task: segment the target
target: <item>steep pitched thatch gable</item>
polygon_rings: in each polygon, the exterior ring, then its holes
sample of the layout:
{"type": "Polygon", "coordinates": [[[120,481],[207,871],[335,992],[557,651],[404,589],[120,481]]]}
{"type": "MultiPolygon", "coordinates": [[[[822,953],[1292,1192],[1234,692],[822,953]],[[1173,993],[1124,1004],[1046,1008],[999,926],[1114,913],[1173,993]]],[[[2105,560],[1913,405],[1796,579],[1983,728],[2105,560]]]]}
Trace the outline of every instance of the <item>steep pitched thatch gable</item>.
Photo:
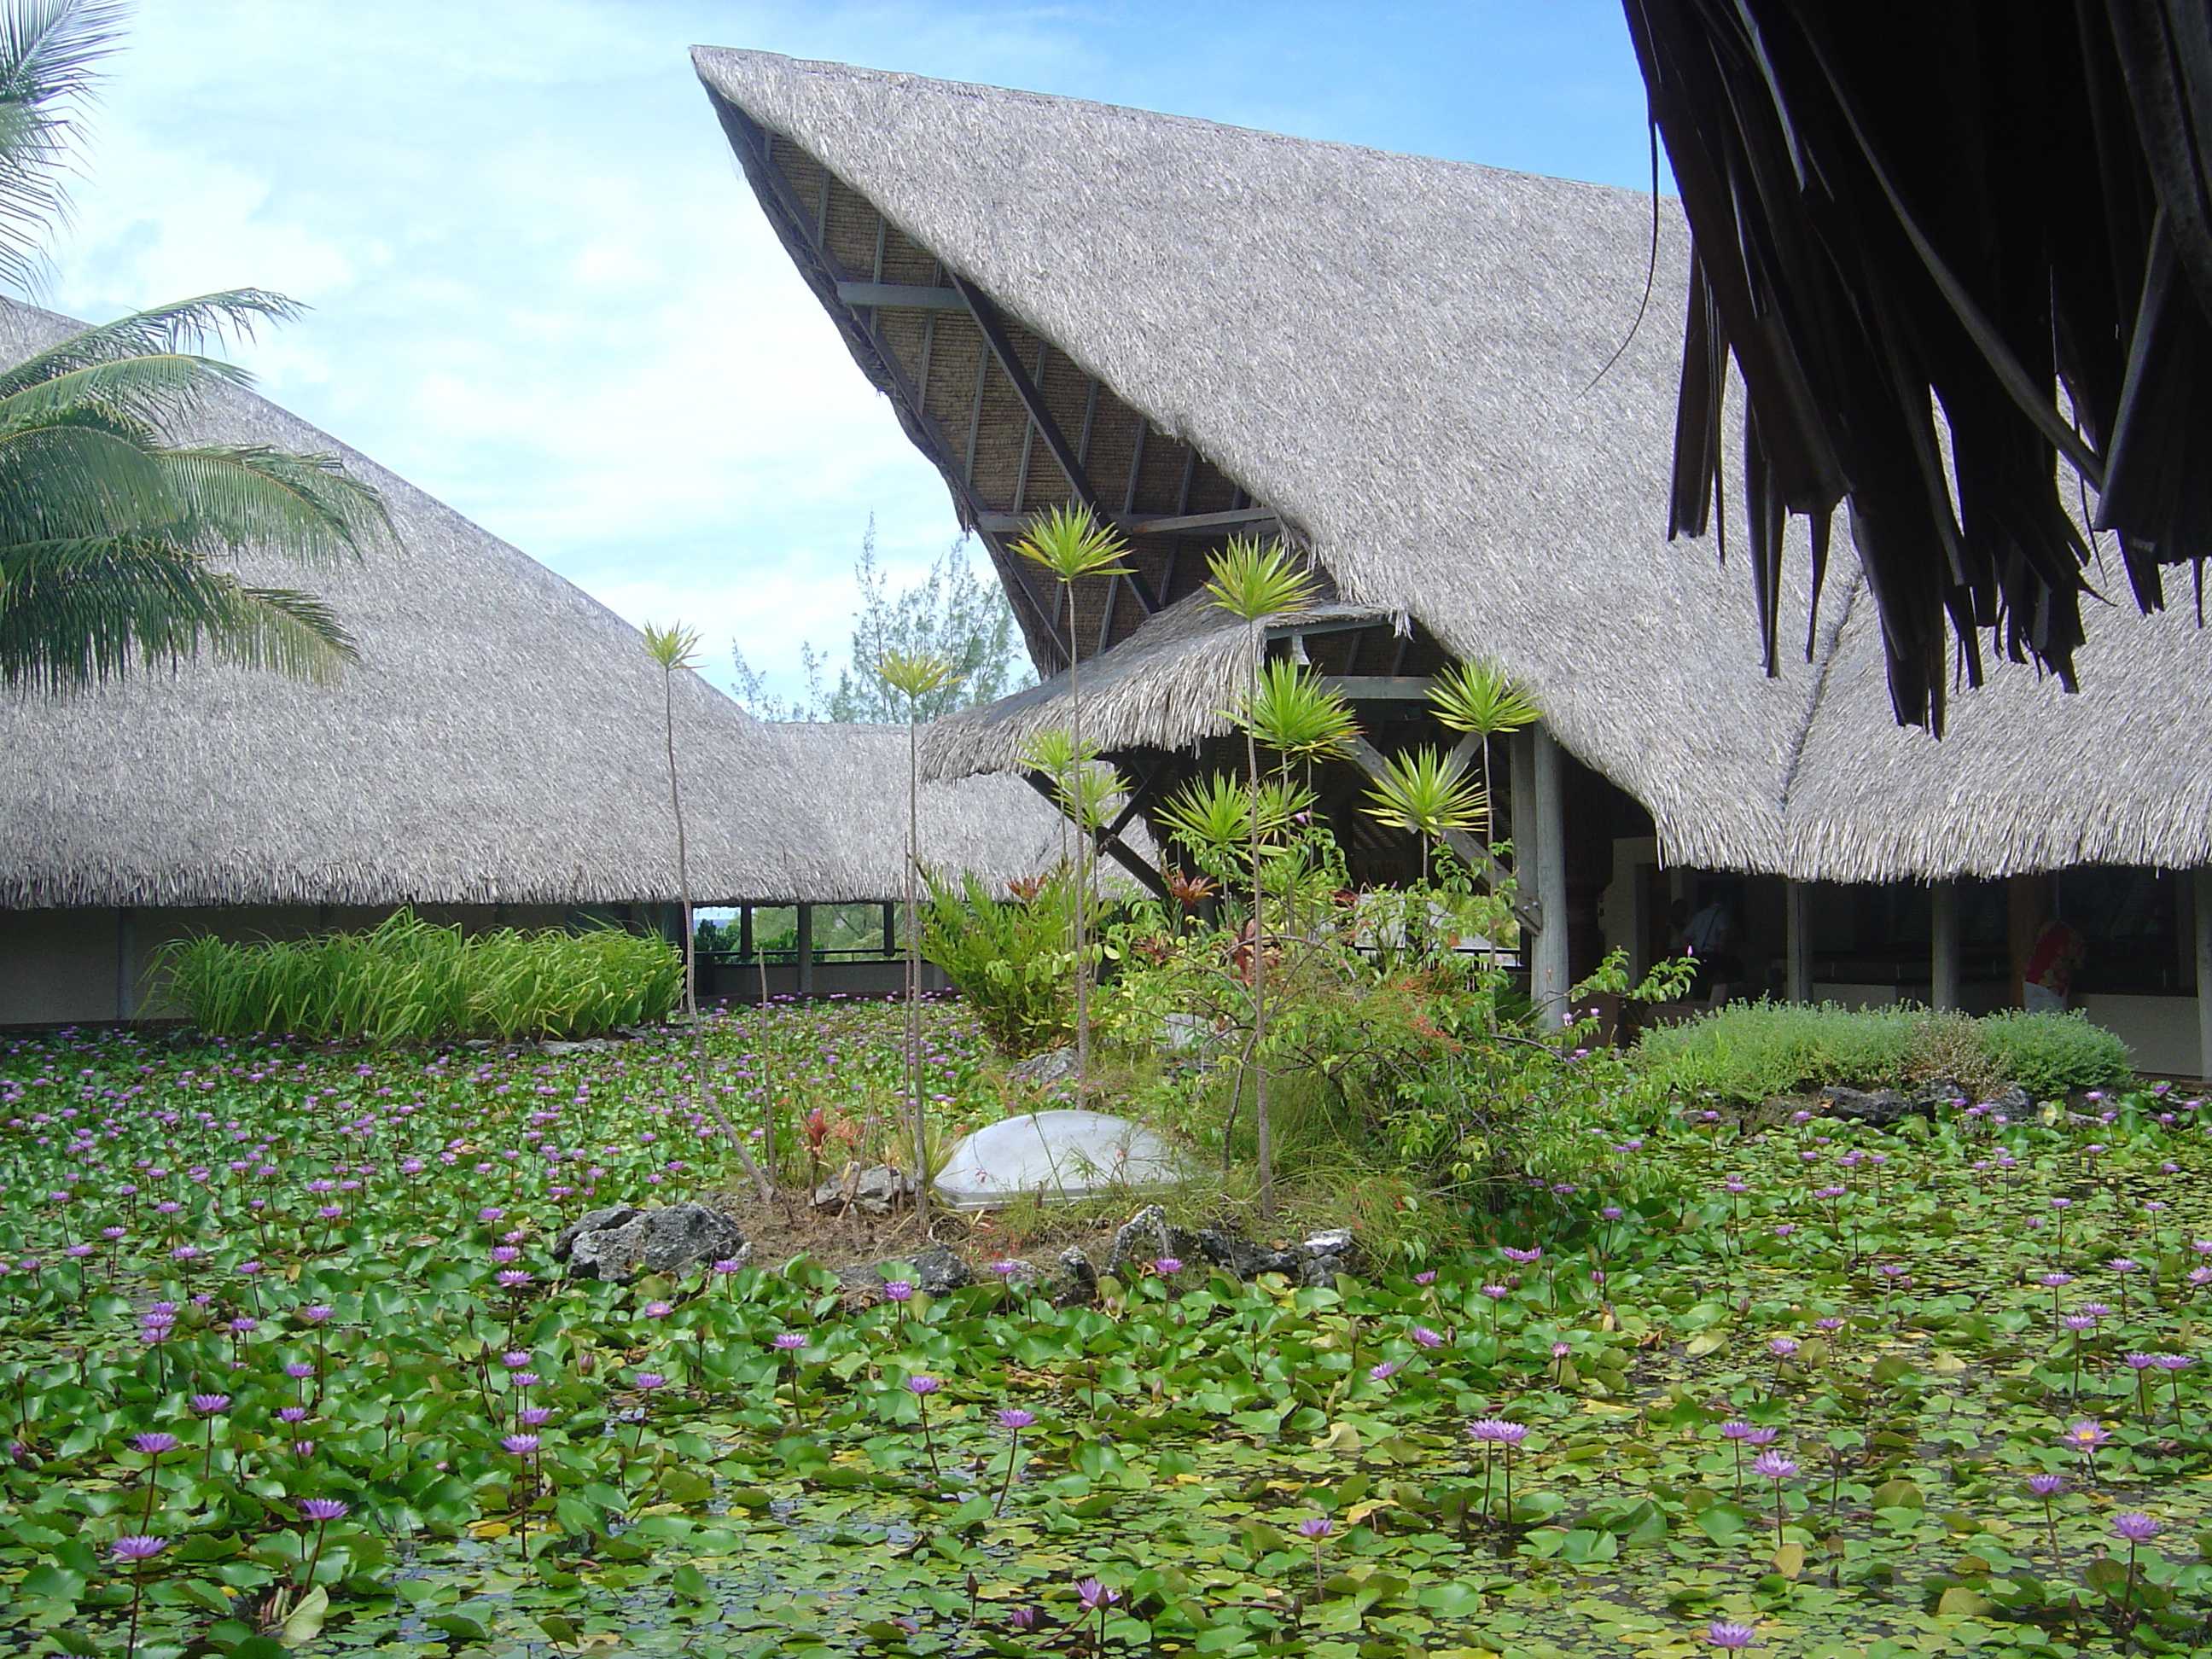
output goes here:
{"type": "MultiPolygon", "coordinates": [[[[337,453],[385,496],[397,541],[333,573],[270,565],[253,575],[320,591],[361,645],[362,662],[328,689],[204,664],[63,696],[23,694],[0,699],[6,851],[0,861],[0,907],[635,902],[678,896],[663,737],[662,678],[630,626],[556,574],[415,488],[258,396],[234,392],[205,407],[195,437],[337,453]]],[[[837,879],[805,790],[778,744],[728,698],[688,673],[674,687],[695,895],[702,899],[799,893],[837,879]]],[[[0,304],[0,357],[14,362],[76,326],[48,313],[0,304]]]]}
{"type": "MultiPolygon", "coordinates": [[[[2185,866],[2212,859],[2212,827],[2191,781],[2212,771],[2175,749],[2212,726],[2212,644],[2184,617],[2097,613],[2080,661],[2091,692],[2075,699],[2013,664],[1956,708],[1944,742],[1892,727],[1878,623],[1848,569],[1830,582],[1809,662],[1785,651],[1771,678],[1760,673],[1757,606],[1741,563],[1665,538],[1677,362],[1666,319],[1683,314],[1686,247],[1675,207],[1662,207],[1650,313],[1623,351],[1654,251],[1651,198],[1629,191],[1278,136],[1097,104],[704,47],[694,58],[763,204],[833,318],[981,528],[1006,507],[980,462],[992,449],[1040,456],[1037,410],[978,346],[949,377],[929,354],[939,339],[983,340],[998,315],[1062,437],[1116,406],[1206,464],[1313,553],[1346,604],[1414,617],[1455,653],[1491,659],[1532,687],[1560,742],[1649,807],[1670,861],[1834,879],[1881,879],[2119,860],[2185,866]],[[899,261],[902,287],[872,279],[899,261]]],[[[1210,727],[1200,683],[1221,667],[1167,606],[1203,580],[1186,562],[1147,619],[1102,628],[1085,683],[1118,686],[1125,727],[1089,725],[1104,742],[1180,742],[1210,727]],[[1124,653],[1188,683],[1121,677],[1124,653]]],[[[1008,764],[1054,694],[1050,684],[945,735],[943,763],[1008,764]]],[[[1785,616],[1808,605],[1802,538],[1771,600],[1785,616]]]]}

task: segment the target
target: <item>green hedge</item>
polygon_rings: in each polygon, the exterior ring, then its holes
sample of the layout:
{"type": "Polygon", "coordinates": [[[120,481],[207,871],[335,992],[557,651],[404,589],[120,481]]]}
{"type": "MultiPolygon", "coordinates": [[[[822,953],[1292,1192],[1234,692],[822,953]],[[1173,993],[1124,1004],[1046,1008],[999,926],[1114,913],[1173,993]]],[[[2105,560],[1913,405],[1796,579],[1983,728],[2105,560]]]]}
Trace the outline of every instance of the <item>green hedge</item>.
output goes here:
{"type": "Polygon", "coordinates": [[[1833,1084],[1864,1089],[1910,1087],[1938,1076],[1984,1095],[2016,1083],[2037,1100],[2121,1083],[2131,1074],[2129,1052],[2120,1039],[2075,1012],[2052,1014],[2008,1012],[1977,1018],[1911,1007],[1863,1009],[1761,1002],[1731,1005],[1692,1022],[1646,1031],[1635,1051],[1639,1069],[1659,1087],[1750,1103],[1833,1084]]]}
{"type": "Polygon", "coordinates": [[[404,909],[368,933],[332,933],[304,941],[233,944],[202,936],[169,946],[161,960],[168,995],[201,1030],[214,1035],[267,1034],[387,1042],[468,1036],[501,1039],[579,1037],[664,1018],[682,994],[682,953],[664,940],[614,930],[526,933],[509,928],[477,933],[427,923],[404,909]]]}

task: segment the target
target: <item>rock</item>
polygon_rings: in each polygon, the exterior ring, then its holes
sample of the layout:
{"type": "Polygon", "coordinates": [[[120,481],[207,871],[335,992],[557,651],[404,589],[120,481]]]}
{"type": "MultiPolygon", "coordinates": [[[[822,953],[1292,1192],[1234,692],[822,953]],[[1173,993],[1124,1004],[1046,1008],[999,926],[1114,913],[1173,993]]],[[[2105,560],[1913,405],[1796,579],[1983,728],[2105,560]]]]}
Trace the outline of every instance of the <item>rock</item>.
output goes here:
{"type": "MultiPolygon", "coordinates": [[[[888,1214],[898,1204],[910,1198],[915,1188],[912,1178],[880,1164],[860,1171],[852,1188],[852,1202],[864,1214],[880,1216],[888,1214]]],[[[816,1190],[812,1202],[817,1209],[841,1209],[846,1200],[846,1186],[842,1176],[823,1182],[816,1190]]]]}
{"type": "Polygon", "coordinates": [[[1831,1085],[1819,1091],[1814,1106],[1815,1114],[1879,1127],[1889,1127],[1912,1115],[1934,1115],[1934,1106],[1913,1101],[1896,1091],[1885,1089],[1869,1092],[1831,1085]]]}
{"type": "Polygon", "coordinates": [[[1057,1259],[1058,1277],[1054,1284],[1053,1299],[1057,1305],[1068,1306],[1091,1300],[1096,1296],[1097,1276],[1095,1267],[1079,1247],[1069,1246],[1057,1259]]]}
{"type": "Polygon", "coordinates": [[[1308,1287],[1332,1287],[1338,1274],[1356,1275],[1359,1258],[1355,1237],[1349,1229],[1333,1229],[1312,1235],[1300,1243],[1297,1252],[1300,1259],[1300,1283],[1308,1287]]]}
{"type": "Polygon", "coordinates": [[[1194,1013],[1170,1012],[1163,1018],[1161,1043],[1168,1052],[1203,1059],[1211,1058],[1225,1051],[1226,1035],[1212,1021],[1194,1013]]]}
{"type": "Polygon", "coordinates": [[[1164,1257],[1195,1262],[1205,1258],[1197,1233],[1169,1224],[1164,1208],[1155,1203],[1140,1208],[1115,1232],[1103,1272],[1126,1282],[1131,1275],[1127,1270],[1133,1263],[1140,1267],[1164,1257]]]}
{"type": "Polygon", "coordinates": [[[554,1243],[555,1259],[567,1263],[569,1278],[626,1283],[640,1273],[678,1273],[700,1263],[727,1259],[743,1261],[750,1249],[735,1220],[699,1204],[688,1202],[653,1210],[621,1206],[592,1212],[562,1231],[554,1243]]]}
{"type": "Polygon", "coordinates": [[[1303,1262],[1294,1252],[1258,1245],[1224,1229],[1200,1229],[1195,1236],[1203,1258],[1240,1279],[1250,1279],[1267,1272],[1295,1278],[1302,1276],[1303,1262]]]}
{"type": "Polygon", "coordinates": [[[2016,1122],[2022,1121],[2034,1111],[2034,1102],[2025,1089],[2014,1083],[1987,1101],[1997,1112],[2003,1114],[2008,1121],[2016,1122]]]}
{"type": "Polygon", "coordinates": [[[1078,1073],[1078,1054],[1073,1046],[1065,1046],[1030,1057],[1009,1069],[1010,1079],[1042,1090],[1073,1079],[1078,1073]]]}
{"type": "Polygon", "coordinates": [[[942,1244],[930,1243],[908,1256],[878,1264],[874,1271],[879,1281],[887,1282],[894,1279],[906,1279],[922,1293],[935,1297],[973,1284],[975,1279],[965,1261],[942,1244]]]}
{"type": "Polygon", "coordinates": [[[615,1045],[604,1038],[588,1038],[580,1040],[542,1042],[532,1045],[537,1052],[548,1056],[557,1057],[580,1053],[602,1052],[611,1049],[615,1045]]]}
{"type": "Polygon", "coordinates": [[[1182,1176],[1181,1164],[1170,1147],[1156,1134],[1128,1120],[1089,1110],[1053,1109],[1012,1116],[967,1136],[954,1147],[935,1186],[936,1196],[956,1209],[985,1208],[1031,1194],[1045,1204],[1065,1204],[1111,1191],[1173,1186],[1182,1176]]]}

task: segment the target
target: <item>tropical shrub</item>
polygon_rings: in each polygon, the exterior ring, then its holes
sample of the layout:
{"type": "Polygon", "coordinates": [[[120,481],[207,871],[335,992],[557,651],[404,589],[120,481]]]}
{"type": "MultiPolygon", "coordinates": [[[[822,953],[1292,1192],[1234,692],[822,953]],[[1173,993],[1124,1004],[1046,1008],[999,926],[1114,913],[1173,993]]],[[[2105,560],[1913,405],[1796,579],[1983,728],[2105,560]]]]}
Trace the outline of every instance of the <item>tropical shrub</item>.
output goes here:
{"type": "Polygon", "coordinates": [[[157,971],[167,974],[167,995],[200,1030],[218,1036],[262,1033],[386,1042],[474,1036],[501,1039],[578,1037],[664,1018],[682,995],[684,972],[680,952],[662,939],[605,928],[575,933],[503,929],[474,934],[423,921],[404,908],[368,933],[330,934],[303,941],[231,943],[204,936],[181,941],[166,950],[157,971]]]}
{"type": "Polygon", "coordinates": [[[1690,1023],[1647,1031],[1635,1050],[1638,1067],[1656,1087],[1748,1103],[1832,1084],[1864,1089],[1905,1088],[1939,1076],[1973,1093],[1989,1094],[2015,1082],[2037,1099],[2120,1082],[2130,1073],[2128,1050],[2119,1039],[2080,1016],[2008,1012],[1978,1019],[1910,1006],[1852,1009],[1832,1004],[1808,1006],[1760,1002],[1731,1005],[1690,1023]]]}
{"type": "Polygon", "coordinates": [[[921,912],[921,954],[945,971],[994,1046],[1009,1058],[1020,1058],[1058,1046],[1073,1035],[1074,954],[1069,946],[1069,908],[1075,889],[1072,875],[1064,870],[1025,886],[1011,902],[1002,902],[971,872],[957,879],[926,872],[928,896],[921,912]]]}
{"type": "Polygon", "coordinates": [[[2038,1099],[2061,1097],[2069,1091],[2111,1087],[2125,1083],[2131,1075],[2130,1053],[2118,1036],[2091,1022],[2079,1012],[2056,1014],[2006,1011],[1977,1022],[1984,1048],[2000,1072],[2038,1099]]]}

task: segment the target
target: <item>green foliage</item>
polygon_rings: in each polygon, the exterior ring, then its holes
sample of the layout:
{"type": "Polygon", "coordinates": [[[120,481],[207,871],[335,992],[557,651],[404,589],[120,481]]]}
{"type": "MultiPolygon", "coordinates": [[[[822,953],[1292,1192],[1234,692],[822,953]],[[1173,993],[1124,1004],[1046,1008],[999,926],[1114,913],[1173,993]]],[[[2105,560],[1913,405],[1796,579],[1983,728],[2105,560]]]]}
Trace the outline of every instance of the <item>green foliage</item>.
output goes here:
{"type": "Polygon", "coordinates": [[[1210,560],[1206,591],[1212,605],[1249,623],[1256,624],[1271,616],[1307,609],[1316,602],[1318,592],[1315,580],[1280,542],[1262,544],[1250,538],[1236,538],[1210,560]]]}
{"type": "Polygon", "coordinates": [[[1482,787],[1466,775],[1463,764],[1426,746],[1388,758],[1384,775],[1370,788],[1369,814],[1386,824],[1407,830],[1431,842],[1441,841],[1449,830],[1474,830],[1486,823],[1488,808],[1482,787]]]}
{"type": "Polygon", "coordinates": [[[2069,1091],[2112,1088],[2125,1082],[2133,1072],[2130,1051],[2119,1037],[2076,1012],[2057,1014],[2005,1011],[1976,1022],[1982,1047],[1998,1072],[2039,1099],[2060,1098],[2069,1091]]]}
{"type": "Polygon", "coordinates": [[[666,673],[672,674],[678,669],[696,667],[699,636],[696,630],[678,623],[662,627],[648,623],[641,629],[647,654],[666,673]]]}
{"type": "Polygon", "coordinates": [[[157,970],[167,975],[167,994],[198,1028],[213,1035],[280,1034],[302,1037],[363,1039],[381,1042],[479,1036],[503,1039],[585,1036],[665,1018],[682,994],[681,954],[663,940],[607,928],[576,933],[503,929],[475,934],[422,921],[404,908],[369,933],[330,934],[303,941],[232,944],[204,935],[168,947],[157,970]]]}
{"type": "Polygon", "coordinates": [[[994,700],[1032,683],[1019,643],[1015,619],[1003,587],[988,569],[977,574],[965,538],[951,545],[930,567],[921,581],[893,590],[876,554],[872,520],[854,571],[857,598],[847,661],[829,686],[830,654],[801,642],[800,692],[787,698],[769,692],[767,673],[751,669],[739,641],[731,644],[736,673],[732,690],[741,704],[761,719],[893,724],[907,720],[909,706],[870,668],[896,653],[942,659],[951,664],[958,678],[916,698],[913,711],[924,720],[994,700]]]}
{"type": "Polygon", "coordinates": [[[1358,732],[1351,710],[1341,694],[1323,686],[1317,673],[1287,660],[1276,659],[1262,664],[1253,685],[1231,714],[1237,726],[1249,728],[1257,740],[1288,760],[1315,762],[1347,753],[1358,732]]]}
{"type": "Polygon", "coordinates": [[[1073,1029],[1073,951],[1070,947],[1069,913],[1077,890],[1063,869],[1023,897],[1002,902],[970,872],[955,880],[927,872],[928,895],[921,909],[921,954],[944,970],[994,1047],[1010,1057],[1022,1057],[1066,1042],[1073,1029]]]}
{"type": "Polygon", "coordinates": [[[1541,719],[1540,711],[1530,697],[1492,665],[1474,660],[1453,665],[1434,680],[1429,700],[1437,720],[1446,727],[1486,738],[1508,734],[1541,719]]]}
{"type": "Polygon", "coordinates": [[[1063,586],[1089,577],[1127,574],[1121,562],[1127,548],[1110,526],[1100,524],[1087,506],[1058,507],[1032,519],[1024,534],[1012,544],[1016,554],[1036,563],[1063,586]]]}
{"type": "Polygon", "coordinates": [[[2128,1051],[2119,1039],[2075,1014],[2002,1013],[1978,1019],[1907,1006],[1850,1010],[1832,1003],[1813,1006],[1763,1002],[1733,1004],[1690,1023],[1648,1030],[1638,1044],[1638,1065],[1654,1083],[1663,1089],[1749,1103],[1832,1083],[1858,1088],[1905,1088],[1938,1076],[1979,1094],[2015,1083],[2040,1100],[2075,1089],[2110,1086],[2129,1075],[2128,1051]]]}

